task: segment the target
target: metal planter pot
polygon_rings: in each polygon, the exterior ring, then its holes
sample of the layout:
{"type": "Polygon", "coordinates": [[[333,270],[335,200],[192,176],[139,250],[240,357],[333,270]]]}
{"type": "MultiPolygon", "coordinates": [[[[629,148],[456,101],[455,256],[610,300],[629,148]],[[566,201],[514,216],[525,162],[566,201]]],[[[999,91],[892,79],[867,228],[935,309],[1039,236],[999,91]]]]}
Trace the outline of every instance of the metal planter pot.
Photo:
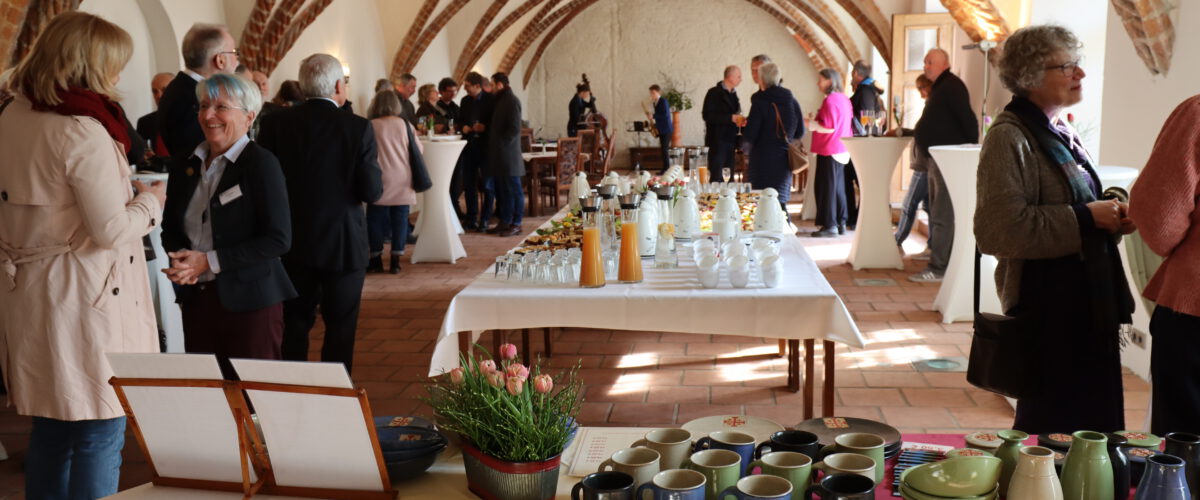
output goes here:
{"type": "Polygon", "coordinates": [[[544,461],[516,463],[498,460],[485,454],[465,441],[461,443],[469,490],[476,495],[486,500],[551,500],[556,496],[561,454],[544,461]]]}

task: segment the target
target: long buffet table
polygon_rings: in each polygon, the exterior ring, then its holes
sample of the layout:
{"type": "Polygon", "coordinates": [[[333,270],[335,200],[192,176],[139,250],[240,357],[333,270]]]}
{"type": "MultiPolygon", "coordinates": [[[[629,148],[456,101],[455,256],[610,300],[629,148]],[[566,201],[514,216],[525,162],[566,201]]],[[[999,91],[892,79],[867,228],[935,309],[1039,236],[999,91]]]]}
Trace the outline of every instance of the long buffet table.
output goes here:
{"type": "Polygon", "coordinates": [[[444,318],[429,373],[436,376],[459,365],[459,353],[487,330],[514,330],[553,327],[569,327],[745,336],[788,340],[789,390],[799,391],[799,342],[804,339],[806,348],[805,419],[811,416],[813,400],[814,339],[824,339],[825,379],[822,411],[831,416],[834,408],[834,342],[862,348],[865,341],[843,303],[794,234],[781,236],[780,249],[785,271],[777,288],[766,288],[754,279],[746,289],[732,289],[723,271],[719,288],[705,289],[699,283],[690,245],[680,245],[678,269],[655,269],[651,260],[643,260],[645,280],[637,284],[610,283],[601,289],[586,289],[573,285],[541,285],[495,277],[490,267],[453,298],[444,318]]]}

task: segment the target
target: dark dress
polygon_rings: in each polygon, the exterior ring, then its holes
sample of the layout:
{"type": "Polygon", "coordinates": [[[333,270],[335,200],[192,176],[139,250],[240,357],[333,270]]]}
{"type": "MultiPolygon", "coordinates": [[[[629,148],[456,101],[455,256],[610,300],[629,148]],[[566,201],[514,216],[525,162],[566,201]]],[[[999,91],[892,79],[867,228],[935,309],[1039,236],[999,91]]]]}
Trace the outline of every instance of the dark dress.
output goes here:
{"type": "Polygon", "coordinates": [[[750,159],[748,170],[749,178],[753,189],[775,188],[778,192],[780,202],[785,203],[789,200],[792,177],[788,148],[789,140],[798,139],[805,133],[800,106],[789,90],[777,85],[752,95],[752,105],[743,134],[743,147],[750,159]],[[783,125],[782,135],[777,124],[776,108],[783,125]]]}
{"type": "Polygon", "coordinates": [[[576,94],[569,103],[569,117],[567,127],[568,137],[575,137],[580,126],[580,123],[583,119],[585,112],[589,110],[593,113],[596,113],[595,97],[593,96],[586,102],[576,94]]]}

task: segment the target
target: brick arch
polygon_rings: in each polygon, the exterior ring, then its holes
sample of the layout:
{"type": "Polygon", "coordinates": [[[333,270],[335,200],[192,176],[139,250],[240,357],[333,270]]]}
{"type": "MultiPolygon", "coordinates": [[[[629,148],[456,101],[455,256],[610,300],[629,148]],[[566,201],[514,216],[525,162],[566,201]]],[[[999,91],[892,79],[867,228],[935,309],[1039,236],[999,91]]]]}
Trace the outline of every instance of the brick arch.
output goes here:
{"type": "Polygon", "coordinates": [[[940,0],[957,23],[968,35],[972,40],[978,42],[985,39],[995,41],[1001,41],[1007,38],[1011,31],[1001,12],[992,4],[991,0],[940,0]],[[987,27],[983,27],[982,23],[987,23],[987,27]]]}
{"type": "Polygon", "coordinates": [[[539,62],[541,57],[549,45],[559,33],[568,24],[579,14],[599,0],[586,0],[583,4],[560,20],[543,38],[530,60],[526,68],[523,78],[523,86],[527,87],[534,70],[539,62]]]}
{"type": "Polygon", "coordinates": [[[872,44],[879,52],[885,61],[891,61],[891,23],[882,13],[873,0],[836,0],[839,6],[846,10],[865,32],[872,44]]]}
{"type": "Polygon", "coordinates": [[[415,44],[401,68],[401,74],[409,72],[414,68],[428,46],[436,36],[449,22],[470,0],[452,0],[434,19],[417,40],[415,44]]]}
{"type": "Polygon", "coordinates": [[[56,16],[66,11],[77,10],[82,0],[9,0],[0,5],[0,37],[0,70],[16,66],[30,51],[44,27],[56,16]]]}
{"type": "Polygon", "coordinates": [[[474,48],[464,46],[464,51],[459,60],[457,67],[462,68],[461,73],[457,76],[460,81],[465,78],[467,71],[474,66],[486,51],[501,35],[505,31],[517,21],[544,0],[526,0],[523,4],[505,17],[474,48]],[[467,49],[471,49],[469,55],[465,60],[462,56],[467,56],[467,49]]]}
{"type": "Polygon", "coordinates": [[[762,0],[745,0],[749,3],[767,12],[793,31],[796,38],[816,68],[837,67],[836,60],[822,42],[816,38],[804,19],[794,20],[762,0]]]}
{"type": "Polygon", "coordinates": [[[457,60],[455,69],[453,73],[457,81],[462,82],[469,68],[466,64],[475,48],[493,20],[510,0],[494,0],[492,4],[484,14],[466,42],[457,60]]]}
{"type": "MultiPolygon", "coordinates": [[[[846,28],[836,16],[836,15],[823,0],[790,0],[790,4],[810,19],[836,43],[849,60],[853,62],[862,59],[861,53],[846,28]]],[[[777,0],[782,6],[787,4],[787,0],[777,0]]],[[[801,17],[797,15],[792,16],[796,19],[801,17]]]]}
{"type": "Polygon", "coordinates": [[[303,9],[306,0],[282,0],[276,9],[275,0],[256,0],[239,43],[239,59],[247,68],[270,75],[307,27],[331,4],[333,0],[316,0],[303,9]]]}

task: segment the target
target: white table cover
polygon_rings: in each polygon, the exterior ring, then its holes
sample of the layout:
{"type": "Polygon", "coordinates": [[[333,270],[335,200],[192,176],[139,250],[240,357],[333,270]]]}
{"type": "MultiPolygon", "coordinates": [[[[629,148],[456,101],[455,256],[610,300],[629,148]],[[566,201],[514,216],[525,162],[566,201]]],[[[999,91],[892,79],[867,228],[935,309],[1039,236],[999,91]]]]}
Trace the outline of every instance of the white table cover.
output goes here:
{"type": "Polygon", "coordinates": [[[413,250],[411,258],[411,263],[428,262],[448,262],[452,264],[458,259],[468,256],[458,235],[462,232],[460,223],[454,213],[449,193],[450,185],[455,167],[460,154],[468,142],[464,140],[448,141],[430,141],[422,137],[425,163],[434,186],[425,192],[420,204],[421,210],[416,226],[417,242],[413,250]]]}
{"type": "MultiPolygon", "coordinates": [[[[162,246],[161,237],[162,230],[161,225],[157,225],[149,235],[155,255],[155,259],[147,262],[151,290],[158,324],[165,334],[166,338],[166,352],[179,353],[184,352],[184,337],[181,312],[177,303],[172,283],[161,270],[170,267],[169,259],[162,246]]],[[[155,181],[167,182],[168,175],[160,173],[138,173],[131,175],[131,179],[148,184],[155,181]]]]}
{"type": "MultiPolygon", "coordinates": [[[[859,179],[861,200],[855,234],[848,259],[854,270],[869,268],[904,268],[900,249],[896,244],[891,222],[890,201],[890,184],[901,154],[912,140],[912,137],[850,137],[841,139],[851,156],[859,179]]],[[[846,202],[853,203],[853,199],[846,202]]]]}
{"type": "MultiPolygon", "coordinates": [[[[976,181],[981,145],[931,146],[930,152],[945,180],[954,210],[954,237],[951,256],[940,288],[934,302],[934,308],[943,313],[943,323],[973,320],[974,255],[976,246],[973,229],[973,224],[976,207],[976,181]]],[[[985,254],[980,261],[980,308],[982,312],[1002,313],[995,285],[994,274],[997,262],[995,258],[985,254]]]]}
{"type": "Polygon", "coordinates": [[[777,339],[826,339],[857,347],[864,346],[863,338],[844,304],[795,236],[785,235],[780,238],[785,271],[777,288],[764,288],[755,271],[746,289],[732,289],[724,268],[718,288],[705,289],[700,286],[690,245],[679,245],[680,267],[673,269],[655,269],[652,260],[644,260],[644,282],[636,284],[610,283],[603,288],[586,289],[573,285],[540,285],[494,277],[494,270],[490,267],[455,297],[447,310],[432,360],[430,376],[440,374],[459,365],[458,332],[472,331],[474,341],[485,330],[505,330],[548,327],[570,327],[750,336],[777,339]]]}

